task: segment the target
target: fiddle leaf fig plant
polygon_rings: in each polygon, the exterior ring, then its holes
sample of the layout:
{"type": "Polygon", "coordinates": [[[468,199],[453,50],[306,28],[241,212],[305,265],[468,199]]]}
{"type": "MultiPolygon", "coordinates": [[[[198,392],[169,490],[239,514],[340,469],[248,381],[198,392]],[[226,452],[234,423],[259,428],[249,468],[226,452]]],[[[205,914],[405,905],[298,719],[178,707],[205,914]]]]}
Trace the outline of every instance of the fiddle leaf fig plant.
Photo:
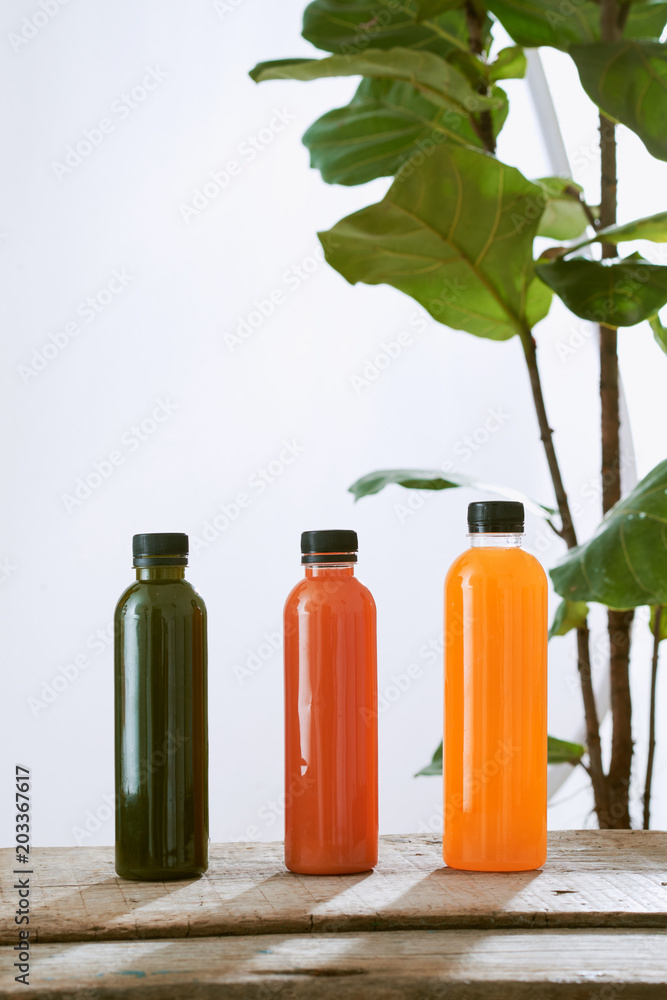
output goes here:
{"type": "MultiPolygon", "coordinates": [[[[582,85],[589,96],[605,114],[627,126],[641,138],[649,152],[658,159],[667,160],[667,130],[665,126],[664,110],[667,99],[667,44],[643,41],[625,41],[621,42],[572,47],[571,55],[577,67],[582,85]]],[[[664,28],[664,4],[660,20],[664,28]]]]}
{"type": "Polygon", "coordinates": [[[327,232],[319,234],[329,263],[352,283],[389,284],[412,296],[436,319],[450,327],[497,340],[509,339],[546,316],[551,302],[551,292],[536,278],[532,261],[532,245],[539,221],[529,212],[541,196],[541,189],[517,171],[484,153],[458,145],[444,143],[417,167],[405,164],[383,200],[344,219],[327,232]]]}
{"type": "Polygon", "coordinates": [[[562,597],[575,602],[595,602],[622,609],[667,604],[667,460],[660,463],[622,500],[606,514],[592,538],[568,552],[550,572],[555,589],[562,597]]]}
{"type": "Polygon", "coordinates": [[[650,263],[637,253],[613,263],[599,262],[578,257],[571,259],[560,258],[536,265],[537,274],[562,300],[571,311],[581,318],[615,327],[633,326],[654,316],[667,303],[667,267],[650,263]]]}
{"type": "Polygon", "coordinates": [[[440,490],[459,487],[467,487],[495,493],[508,499],[520,501],[532,513],[547,520],[558,513],[552,508],[544,505],[516,490],[487,482],[479,478],[458,473],[433,470],[404,469],[380,471],[364,476],[354,483],[349,489],[356,499],[378,493],[387,486],[395,484],[411,489],[440,490]]]}
{"type": "MultiPolygon", "coordinates": [[[[363,79],[350,104],[322,115],[304,134],[303,140],[311,155],[311,166],[318,168],[325,182],[349,185],[364,183],[378,177],[394,175],[416,149],[436,142],[445,141],[482,149],[482,140],[471,124],[467,104],[459,113],[436,102],[412,84],[389,78],[381,79],[363,79]]],[[[491,130],[495,140],[507,117],[508,105],[505,93],[500,87],[491,86],[488,92],[494,103],[490,107],[491,130]]],[[[468,88],[468,101],[474,92],[466,78],[461,75],[459,82],[461,95],[468,88]]]]}
{"type": "MultiPolygon", "coordinates": [[[[648,319],[658,346],[667,354],[667,334],[657,313],[667,302],[667,269],[651,250],[622,254],[618,245],[639,239],[658,244],[667,241],[667,211],[619,225],[617,218],[616,122],[634,130],[652,156],[667,160],[667,46],[660,40],[667,21],[667,0],[586,0],[565,6],[561,0],[315,0],[305,9],[302,36],[328,55],[319,59],[288,58],[259,63],[250,73],[255,82],[358,76],[361,80],[352,101],[321,116],[307,131],[303,139],[324,182],[355,186],[382,177],[393,178],[382,200],[348,216],[319,236],[328,262],[350,283],[387,284],[412,297],[446,328],[497,341],[519,338],[527,369],[539,432],[554,490],[555,508],[525,500],[533,511],[545,518],[569,551],[551,573],[561,598],[549,637],[574,635],[586,726],[586,746],[549,737],[549,762],[581,764],[590,776],[597,819],[602,828],[629,828],[633,738],[629,668],[633,608],[649,605],[654,639],[649,734],[643,822],[648,827],[655,726],[655,683],[667,585],[664,579],[667,515],[667,461],[660,464],[623,500],[621,485],[618,337],[633,336],[624,330],[648,319]],[[598,107],[600,131],[600,204],[591,205],[583,187],[570,177],[531,178],[496,157],[496,143],[510,109],[501,81],[525,76],[527,47],[552,46],[572,58],[585,93],[598,107]],[[589,541],[579,544],[547,413],[538,361],[539,323],[547,314],[554,294],[576,315],[599,326],[602,524],[589,541]],[[592,682],[588,612],[591,602],[607,607],[613,731],[609,763],[603,763],[598,708],[592,682]],[[500,46],[493,36],[499,22],[515,44],[500,46]],[[537,256],[535,238],[556,242],[537,256]]],[[[350,487],[356,499],[390,488],[446,490],[471,485],[521,499],[518,492],[448,471],[396,469],[368,473],[350,487]]],[[[441,747],[421,775],[442,772],[441,747]]]]}

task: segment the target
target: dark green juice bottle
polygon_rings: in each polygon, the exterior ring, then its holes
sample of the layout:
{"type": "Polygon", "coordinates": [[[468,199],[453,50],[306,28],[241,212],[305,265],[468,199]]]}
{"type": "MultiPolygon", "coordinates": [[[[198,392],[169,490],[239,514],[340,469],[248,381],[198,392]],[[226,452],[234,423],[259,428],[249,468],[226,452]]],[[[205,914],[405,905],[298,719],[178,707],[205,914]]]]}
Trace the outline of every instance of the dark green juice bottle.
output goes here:
{"type": "Polygon", "coordinates": [[[188,535],[178,533],[134,535],[133,558],[137,579],[121,597],[115,612],[115,690],[116,872],[124,878],[143,880],[164,880],[196,877],[206,872],[208,861],[207,613],[203,600],[184,578],[188,557],[188,535]]]}

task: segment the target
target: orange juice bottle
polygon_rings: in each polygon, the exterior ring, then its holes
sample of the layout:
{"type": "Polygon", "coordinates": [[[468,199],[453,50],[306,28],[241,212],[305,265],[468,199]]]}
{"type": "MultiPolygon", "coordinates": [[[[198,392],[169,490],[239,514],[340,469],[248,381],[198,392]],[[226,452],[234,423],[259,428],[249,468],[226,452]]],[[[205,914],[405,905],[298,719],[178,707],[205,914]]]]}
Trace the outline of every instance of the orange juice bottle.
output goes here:
{"type": "Polygon", "coordinates": [[[289,593],[284,612],[285,732],[285,864],[292,872],[308,874],[340,874],[367,871],[377,864],[378,835],[376,613],[374,598],[353,574],[358,544],[356,531],[306,531],[301,538],[302,562],[305,566],[305,578],[289,593]]]}
{"type": "Polygon", "coordinates": [[[443,856],[446,864],[456,869],[487,871],[516,871],[537,868],[546,860],[547,687],[547,581],[539,561],[523,550],[524,511],[522,503],[505,501],[470,503],[467,513],[471,547],[453,562],[445,583],[445,705],[443,763],[444,785],[444,821],[443,856]]]}

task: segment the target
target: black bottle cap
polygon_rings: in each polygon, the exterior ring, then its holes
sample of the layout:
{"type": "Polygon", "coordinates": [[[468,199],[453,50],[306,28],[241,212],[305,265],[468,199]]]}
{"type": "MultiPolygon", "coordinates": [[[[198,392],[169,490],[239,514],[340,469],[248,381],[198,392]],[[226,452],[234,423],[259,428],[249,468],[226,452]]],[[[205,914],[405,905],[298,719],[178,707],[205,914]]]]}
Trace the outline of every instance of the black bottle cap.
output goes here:
{"type": "Polygon", "coordinates": [[[469,533],[522,533],[524,529],[524,507],[521,502],[511,501],[484,501],[470,503],[468,507],[468,527],[469,533]]]}
{"type": "Polygon", "coordinates": [[[302,563],[318,563],[344,561],[357,562],[358,539],[357,534],[354,530],[320,530],[302,532],[301,540],[302,563]]]}
{"type": "Polygon", "coordinates": [[[133,536],[133,565],[140,567],[152,566],[187,565],[188,561],[189,542],[188,535],[183,533],[142,533],[133,536]]]}

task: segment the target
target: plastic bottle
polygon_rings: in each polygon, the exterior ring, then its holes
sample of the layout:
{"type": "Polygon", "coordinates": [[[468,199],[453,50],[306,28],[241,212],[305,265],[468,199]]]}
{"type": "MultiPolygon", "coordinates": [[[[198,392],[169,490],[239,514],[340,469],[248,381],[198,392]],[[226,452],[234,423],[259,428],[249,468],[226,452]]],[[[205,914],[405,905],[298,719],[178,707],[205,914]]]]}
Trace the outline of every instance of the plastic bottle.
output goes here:
{"type": "Polygon", "coordinates": [[[445,707],[443,760],[444,786],[444,822],[443,855],[446,864],[457,869],[492,871],[529,870],[543,865],[546,857],[547,691],[547,581],[540,563],[523,549],[524,511],[521,502],[499,501],[470,504],[467,514],[471,547],[455,560],[448,573],[445,588],[445,707]]]}
{"type": "Polygon", "coordinates": [[[207,621],[205,603],[184,577],[188,553],[188,536],[177,533],[135,535],[132,543],[137,580],[121,596],[115,612],[115,760],[116,782],[116,872],[127,879],[162,880],[197,877],[207,870],[208,859],[207,621]]]}
{"type": "Polygon", "coordinates": [[[285,666],[285,864],[291,871],[307,874],[339,874],[366,871],[376,866],[378,845],[376,608],[370,592],[354,576],[358,538],[354,531],[313,531],[302,534],[301,548],[306,577],[291,591],[284,610],[285,666]]]}

